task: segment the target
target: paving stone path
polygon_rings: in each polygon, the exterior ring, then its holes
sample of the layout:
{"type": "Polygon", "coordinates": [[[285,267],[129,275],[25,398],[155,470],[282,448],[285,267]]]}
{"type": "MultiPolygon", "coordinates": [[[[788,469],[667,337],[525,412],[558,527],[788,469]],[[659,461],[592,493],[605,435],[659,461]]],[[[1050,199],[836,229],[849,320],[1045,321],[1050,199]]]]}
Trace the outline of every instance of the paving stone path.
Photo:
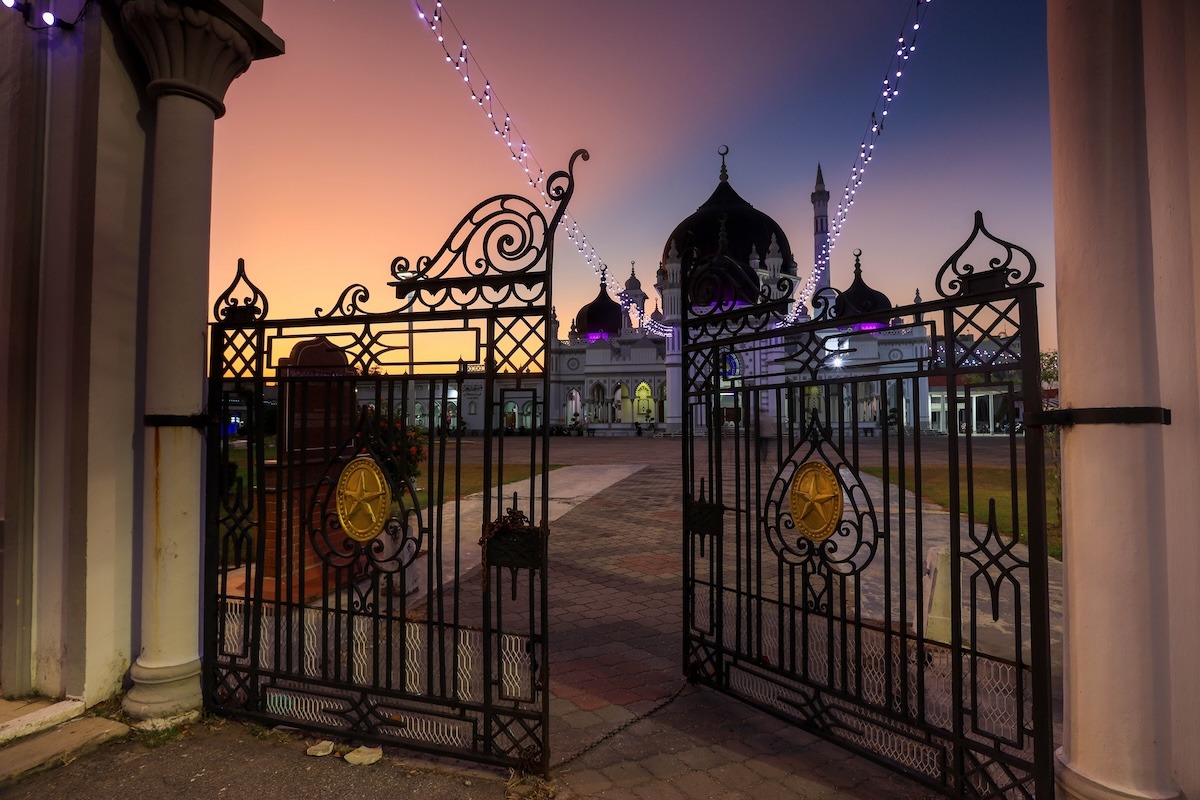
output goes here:
{"type": "Polygon", "coordinates": [[[645,463],[645,467],[562,516],[551,528],[551,759],[558,781],[577,796],[612,798],[922,798],[939,796],[879,766],[710,689],[685,684],[681,674],[681,469],[679,440],[646,438],[629,440],[557,439],[552,442],[553,463],[645,463]]]}

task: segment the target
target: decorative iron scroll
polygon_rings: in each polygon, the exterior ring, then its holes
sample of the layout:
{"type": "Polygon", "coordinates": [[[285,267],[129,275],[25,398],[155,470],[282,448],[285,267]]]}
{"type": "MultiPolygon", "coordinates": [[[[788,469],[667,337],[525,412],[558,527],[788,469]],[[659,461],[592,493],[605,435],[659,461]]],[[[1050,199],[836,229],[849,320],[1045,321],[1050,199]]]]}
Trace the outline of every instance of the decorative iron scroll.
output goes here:
{"type": "MultiPolygon", "coordinates": [[[[574,166],[578,159],[589,160],[587,150],[579,149],[571,157],[567,169],[554,172],[546,182],[546,195],[554,205],[554,213],[548,221],[541,209],[527,198],[517,195],[497,195],[476,205],[459,223],[435,255],[419,257],[415,270],[407,257],[397,256],[391,264],[392,282],[404,311],[419,305],[430,309],[444,306],[467,308],[479,305],[529,304],[545,299],[545,279],[549,265],[543,257],[552,252],[554,235],[574,191],[574,166]],[[518,276],[529,276],[526,281],[514,280],[518,276]]],[[[368,296],[365,291],[351,291],[362,287],[349,287],[327,315],[364,313],[361,304],[368,296]]]]}
{"type": "Polygon", "coordinates": [[[968,296],[984,292],[997,291],[1029,284],[1036,273],[1036,263],[1030,252],[1024,248],[993,236],[984,225],[981,211],[975,211],[973,230],[966,242],[953,253],[940,269],[936,280],[937,290],[942,297],[968,296]],[[981,236],[1003,249],[1003,256],[992,256],[987,263],[987,269],[981,269],[961,259],[981,236]],[[1022,255],[1027,263],[1023,265],[1014,265],[1015,254],[1022,255]]]}
{"type": "MultiPolygon", "coordinates": [[[[699,319],[710,318],[744,308],[760,316],[767,312],[782,313],[772,301],[772,284],[751,280],[748,274],[739,269],[728,269],[724,258],[717,258],[694,266],[687,270],[683,279],[682,296],[688,298],[691,314],[699,319]],[[747,303],[747,298],[754,298],[754,303],[747,303]]],[[[775,296],[785,296],[791,287],[786,278],[780,278],[774,286],[775,296]]]]}
{"type": "Polygon", "coordinates": [[[812,307],[810,316],[813,321],[829,319],[832,318],[832,310],[840,293],[840,291],[832,287],[825,287],[814,294],[811,299],[812,307]]]}
{"type": "Polygon", "coordinates": [[[213,310],[214,320],[231,325],[248,325],[265,318],[268,310],[268,302],[266,296],[246,275],[244,259],[238,259],[238,264],[234,279],[214,303],[213,310]]]}
{"type": "MultiPolygon", "coordinates": [[[[360,570],[371,570],[386,574],[397,574],[415,559],[422,537],[421,515],[410,477],[404,474],[401,465],[403,458],[396,456],[407,446],[404,429],[387,425],[369,407],[364,407],[360,412],[356,431],[329,462],[314,494],[309,537],[315,551],[326,565],[335,568],[353,566],[360,570]],[[343,492],[343,472],[354,468],[359,459],[370,459],[373,468],[361,472],[379,475],[382,486],[364,486],[366,502],[376,491],[387,493],[389,507],[373,535],[365,536],[367,531],[353,523],[347,527],[347,500],[343,492]]],[[[372,506],[370,513],[375,514],[380,511],[372,506]]]]}
{"type": "Polygon", "coordinates": [[[881,537],[871,499],[866,488],[850,468],[844,456],[830,440],[828,433],[814,409],[804,437],[785,461],[770,487],[764,510],[768,542],[776,554],[787,563],[808,566],[814,572],[831,572],[843,575],[860,573],[872,560],[881,537]],[[810,476],[826,475],[833,482],[830,486],[816,477],[807,487],[804,482],[810,476]],[[831,515],[836,510],[836,516],[825,520],[821,514],[831,515]],[[797,498],[805,505],[799,509],[795,507],[797,498]],[[834,491],[839,493],[836,504],[831,496],[834,491]]]}

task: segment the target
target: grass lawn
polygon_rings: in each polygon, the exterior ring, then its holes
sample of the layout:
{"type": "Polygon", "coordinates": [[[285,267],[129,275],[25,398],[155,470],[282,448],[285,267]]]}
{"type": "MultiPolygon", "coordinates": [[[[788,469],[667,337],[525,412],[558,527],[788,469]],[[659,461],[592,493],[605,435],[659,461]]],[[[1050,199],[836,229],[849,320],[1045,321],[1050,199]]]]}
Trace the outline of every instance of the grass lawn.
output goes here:
{"type": "MultiPolygon", "coordinates": [[[[451,462],[446,465],[445,471],[442,502],[453,500],[460,496],[464,497],[483,491],[484,485],[484,474],[483,465],[478,463],[462,463],[461,468],[461,477],[457,493],[455,489],[455,465],[451,462]]],[[[247,452],[245,442],[231,442],[229,453],[231,461],[236,465],[239,474],[245,475],[247,468],[247,452]]],[[[504,481],[509,483],[528,479],[530,471],[528,464],[505,464],[504,481]]],[[[417,487],[418,500],[422,507],[427,507],[429,499],[428,490],[430,481],[427,476],[422,474],[413,482],[417,487]]],[[[264,447],[264,458],[268,461],[274,460],[277,455],[275,437],[268,437],[264,447]]],[[[552,465],[549,470],[558,469],[561,465],[552,465]]],[[[428,464],[424,460],[422,466],[427,468],[428,464]]]]}
{"type": "MultiPolygon", "coordinates": [[[[440,502],[448,502],[460,497],[465,497],[484,491],[484,466],[478,463],[463,463],[456,488],[456,465],[452,462],[446,464],[440,502]]],[[[530,477],[529,464],[506,464],[504,471],[504,479],[506,483],[525,481],[530,477]]],[[[245,442],[233,442],[230,447],[230,460],[237,465],[239,473],[244,476],[247,463],[247,453],[245,442]]],[[[420,475],[414,481],[418,504],[422,509],[430,507],[428,475],[420,475]]],[[[276,456],[275,437],[270,437],[264,448],[264,458],[272,461],[276,456]]],[[[220,555],[223,563],[232,564],[235,560],[230,553],[224,552],[220,555]]],[[[551,464],[549,470],[554,470],[563,466],[551,464]]],[[[249,534],[254,537],[257,531],[252,529],[249,534]]],[[[505,498],[506,503],[511,498],[505,498]]]]}
{"type": "MultiPolygon", "coordinates": [[[[1013,529],[1011,497],[1011,475],[1007,467],[975,466],[974,471],[974,513],[976,523],[987,524],[990,498],[996,500],[997,525],[1002,533],[1011,536],[1013,529]]],[[[950,488],[949,467],[942,465],[922,465],[922,499],[947,509],[950,505],[950,488]]],[[[1052,558],[1062,559],[1061,523],[1058,514],[1058,482],[1048,475],[1045,498],[1047,521],[1048,552],[1052,558]]],[[[906,473],[906,489],[915,492],[914,476],[911,469],[906,473]]],[[[863,468],[863,472],[882,478],[882,468],[872,466],[863,468]]],[[[1023,489],[1025,482],[1025,469],[1019,468],[1017,474],[1017,486],[1023,489]]],[[[961,503],[967,503],[965,478],[960,485],[961,503]]],[[[1022,541],[1027,542],[1027,520],[1022,519],[1022,541]]],[[[1022,502],[1018,508],[1025,509],[1022,502]]]]}

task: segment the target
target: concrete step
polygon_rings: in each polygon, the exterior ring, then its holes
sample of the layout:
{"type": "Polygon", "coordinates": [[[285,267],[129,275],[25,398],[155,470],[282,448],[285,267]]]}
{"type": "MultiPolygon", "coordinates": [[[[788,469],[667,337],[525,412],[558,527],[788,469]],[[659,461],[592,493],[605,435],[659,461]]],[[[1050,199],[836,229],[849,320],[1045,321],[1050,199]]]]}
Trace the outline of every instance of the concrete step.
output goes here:
{"type": "Polygon", "coordinates": [[[55,701],[43,698],[29,698],[20,700],[0,700],[0,745],[45,730],[82,715],[85,709],[83,702],[76,700],[55,701]]]}
{"type": "Polygon", "coordinates": [[[0,748],[0,787],[7,786],[28,775],[66,763],[101,746],[105,743],[128,735],[130,729],[127,725],[101,717],[78,717],[45,730],[21,737],[0,748]]]}

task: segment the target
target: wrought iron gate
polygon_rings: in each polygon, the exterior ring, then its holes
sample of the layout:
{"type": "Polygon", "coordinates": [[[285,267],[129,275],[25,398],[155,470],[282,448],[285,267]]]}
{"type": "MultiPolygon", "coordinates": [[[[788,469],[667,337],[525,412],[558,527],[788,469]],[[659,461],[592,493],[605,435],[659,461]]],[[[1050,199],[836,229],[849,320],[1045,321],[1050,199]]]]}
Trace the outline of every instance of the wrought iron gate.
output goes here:
{"type": "Polygon", "coordinates": [[[976,798],[1053,798],[1053,782],[1043,444],[1040,428],[1022,429],[1023,412],[1040,407],[1039,354],[1033,259],[1026,250],[989,236],[978,213],[971,238],[940,269],[937,301],[868,313],[848,299],[851,290],[862,300],[865,285],[815,298],[812,319],[793,323],[782,304],[736,305],[720,299],[742,296],[723,273],[699,267],[684,277],[683,345],[685,526],[684,659],[689,676],[896,769],[949,795],[976,798]],[[965,257],[989,246],[987,268],[976,268],[965,257]]]}
{"type": "Polygon", "coordinates": [[[209,406],[214,428],[209,451],[204,693],[209,710],[366,742],[395,745],[525,769],[548,769],[547,538],[547,402],[553,233],[573,192],[573,170],[580,151],[546,183],[551,218],[523,197],[503,194],[480,203],[461,221],[436,255],[410,263],[397,257],[391,269],[398,306],[387,312],[368,311],[366,287],[347,287],[332,308],[305,319],[270,320],[266,299],[242,269],[213,310],[209,406]],[[506,427],[505,409],[513,404],[532,413],[522,429],[506,427]]]}

